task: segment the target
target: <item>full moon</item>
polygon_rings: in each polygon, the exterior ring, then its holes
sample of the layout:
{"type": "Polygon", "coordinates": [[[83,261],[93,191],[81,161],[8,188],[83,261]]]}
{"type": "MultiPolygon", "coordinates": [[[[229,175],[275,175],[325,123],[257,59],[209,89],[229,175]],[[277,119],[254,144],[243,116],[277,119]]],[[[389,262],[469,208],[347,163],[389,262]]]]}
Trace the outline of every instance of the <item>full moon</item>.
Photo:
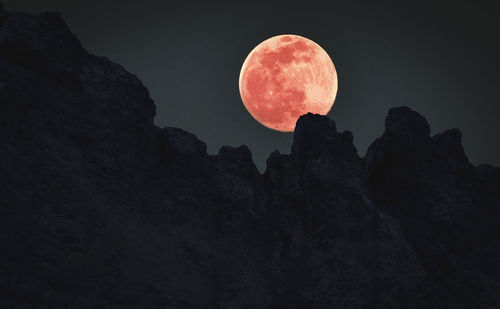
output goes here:
{"type": "Polygon", "coordinates": [[[328,113],[332,107],[337,93],[338,85],[336,69],[333,62],[325,50],[315,42],[304,37],[288,34],[271,37],[255,47],[246,58],[241,69],[239,79],[239,90],[244,105],[250,114],[260,123],[268,128],[284,132],[294,132],[296,121],[300,116],[309,112],[324,115],[328,113]]]}

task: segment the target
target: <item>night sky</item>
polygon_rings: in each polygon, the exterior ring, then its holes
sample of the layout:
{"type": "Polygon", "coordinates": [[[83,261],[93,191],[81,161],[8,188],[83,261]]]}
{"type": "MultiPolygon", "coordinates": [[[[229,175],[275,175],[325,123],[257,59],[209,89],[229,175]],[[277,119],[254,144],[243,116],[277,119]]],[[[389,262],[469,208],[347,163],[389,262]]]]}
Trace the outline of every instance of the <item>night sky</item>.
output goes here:
{"type": "Polygon", "coordinates": [[[337,123],[338,130],[352,130],[360,156],[364,156],[368,145],[383,132],[384,118],[389,108],[406,105],[424,115],[430,123],[433,134],[456,127],[461,129],[466,152],[473,164],[488,163],[500,166],[500,104],[499,99],[500,73],[500,20],[492,5],[476,2],[466,5],[455,3],[448,5],[431,2],[394,3],[349,1],[258,2],[250,1],[222,4],[206,3],[200,4],[145,0],[129,2],[112,0],[102,1],[76,0],[4,0],[7,9],[35,13],[58,10],[89,52],[110,58],[138,76],[149,90],[157,108],[156,125],[180,127],[195,134],[208,145],[209,153],[216,153],[221,145],[248,145],[261,171],[269,154],[276,149],[289,154],[293,134],[276,132],[262,126],[249,115],[241,102],[238,86],[240,68],[248,53],[260,42],[272,36],[287,33],[302,35],[320,44],[329,54],[335,63],[339,79],[339,91],[333,108],[329,114],[337,123]]]}

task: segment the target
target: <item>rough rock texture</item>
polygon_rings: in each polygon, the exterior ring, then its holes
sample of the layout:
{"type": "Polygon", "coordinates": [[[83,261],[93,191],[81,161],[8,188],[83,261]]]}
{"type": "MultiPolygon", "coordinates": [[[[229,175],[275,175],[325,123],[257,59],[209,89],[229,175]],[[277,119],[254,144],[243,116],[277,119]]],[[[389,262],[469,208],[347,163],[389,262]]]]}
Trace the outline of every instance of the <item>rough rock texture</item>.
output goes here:
{"type": "Polygon", "coordinates": [[[48,12],[39,16],[6,12],[0,4],[0,308],[426,308],[500,308],[500,167],[470,165],[462,147],[460,131],[454,129],[432,136],[425,118],[405,107],[391,109],[386,119],[386,132],[370,146],[365,158],[358,157],[351,132],[338,132],[332,119],[310,113],[299,118],[290,155],[271,153],[265,174],[258,173],[247,147],[222,147],[218,155],[207,155],[206,145],[195,136],[177,128],[158,128],[153,125],[155,107],[146,89],[137,78],[109,60],[86,53],[58,14],[48,12]]]}

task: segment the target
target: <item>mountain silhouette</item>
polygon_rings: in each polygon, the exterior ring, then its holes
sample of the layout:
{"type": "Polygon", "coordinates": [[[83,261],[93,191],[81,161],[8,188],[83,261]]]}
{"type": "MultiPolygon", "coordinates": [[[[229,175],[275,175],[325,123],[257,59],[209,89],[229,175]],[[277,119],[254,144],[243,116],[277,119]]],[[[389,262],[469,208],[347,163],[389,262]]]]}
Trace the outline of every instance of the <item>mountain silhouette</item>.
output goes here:
{"type": "Polygon", "coordinates": [[[7,11],[0,5],[0,308],[496,308],[500,307],[500,168],[487,165],[472,166],[465,154],[459,130],[454,129],[432,136],[426,119],[407,107],[391,108],[385,120],[385,132],[369,148],[365,157],[359,157],[350,131],[338,132],[334,121],[326,116],[307,114],[298,119],[290,154],[271,153],[264,174],[260,174],[247,147],[222,147],[217,155],[207,155],[206,144],[180,128],[154,126],[155,106],[142,82],[119,65],[86,52],[58,13],[45,13],[38,16],[7,11]]]}

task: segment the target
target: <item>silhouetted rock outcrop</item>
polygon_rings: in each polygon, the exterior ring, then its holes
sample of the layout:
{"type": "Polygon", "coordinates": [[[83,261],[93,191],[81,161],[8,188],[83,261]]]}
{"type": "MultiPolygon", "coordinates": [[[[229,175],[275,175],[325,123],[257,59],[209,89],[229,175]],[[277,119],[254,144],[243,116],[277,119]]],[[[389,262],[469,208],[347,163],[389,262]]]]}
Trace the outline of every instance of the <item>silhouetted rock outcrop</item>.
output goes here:
{"type": "Polygon", "coordinates": [[[194,135],[177,128],[153,126],[155,107],[146,89],[137,78],[109,60],[86,53],[57,13],[45,13],[39,16],[7,12],[0,6],[0,308],[429,308],[498,308],[500,291],[500,168],[484,165],[475,167],[469,162],[462,147],[460,131],[454,129],[432,136],[426,119],[405,106],[389,110],[384,134],[371,145],[364,159],[358,156],[350,131],[338,132],[333,119],[307,113],[297,123],[291,154],[271,153],[264,175],[257,171],[248,147],[222,147],[217,155],[207,155],[206,145],[194,135]]]}

